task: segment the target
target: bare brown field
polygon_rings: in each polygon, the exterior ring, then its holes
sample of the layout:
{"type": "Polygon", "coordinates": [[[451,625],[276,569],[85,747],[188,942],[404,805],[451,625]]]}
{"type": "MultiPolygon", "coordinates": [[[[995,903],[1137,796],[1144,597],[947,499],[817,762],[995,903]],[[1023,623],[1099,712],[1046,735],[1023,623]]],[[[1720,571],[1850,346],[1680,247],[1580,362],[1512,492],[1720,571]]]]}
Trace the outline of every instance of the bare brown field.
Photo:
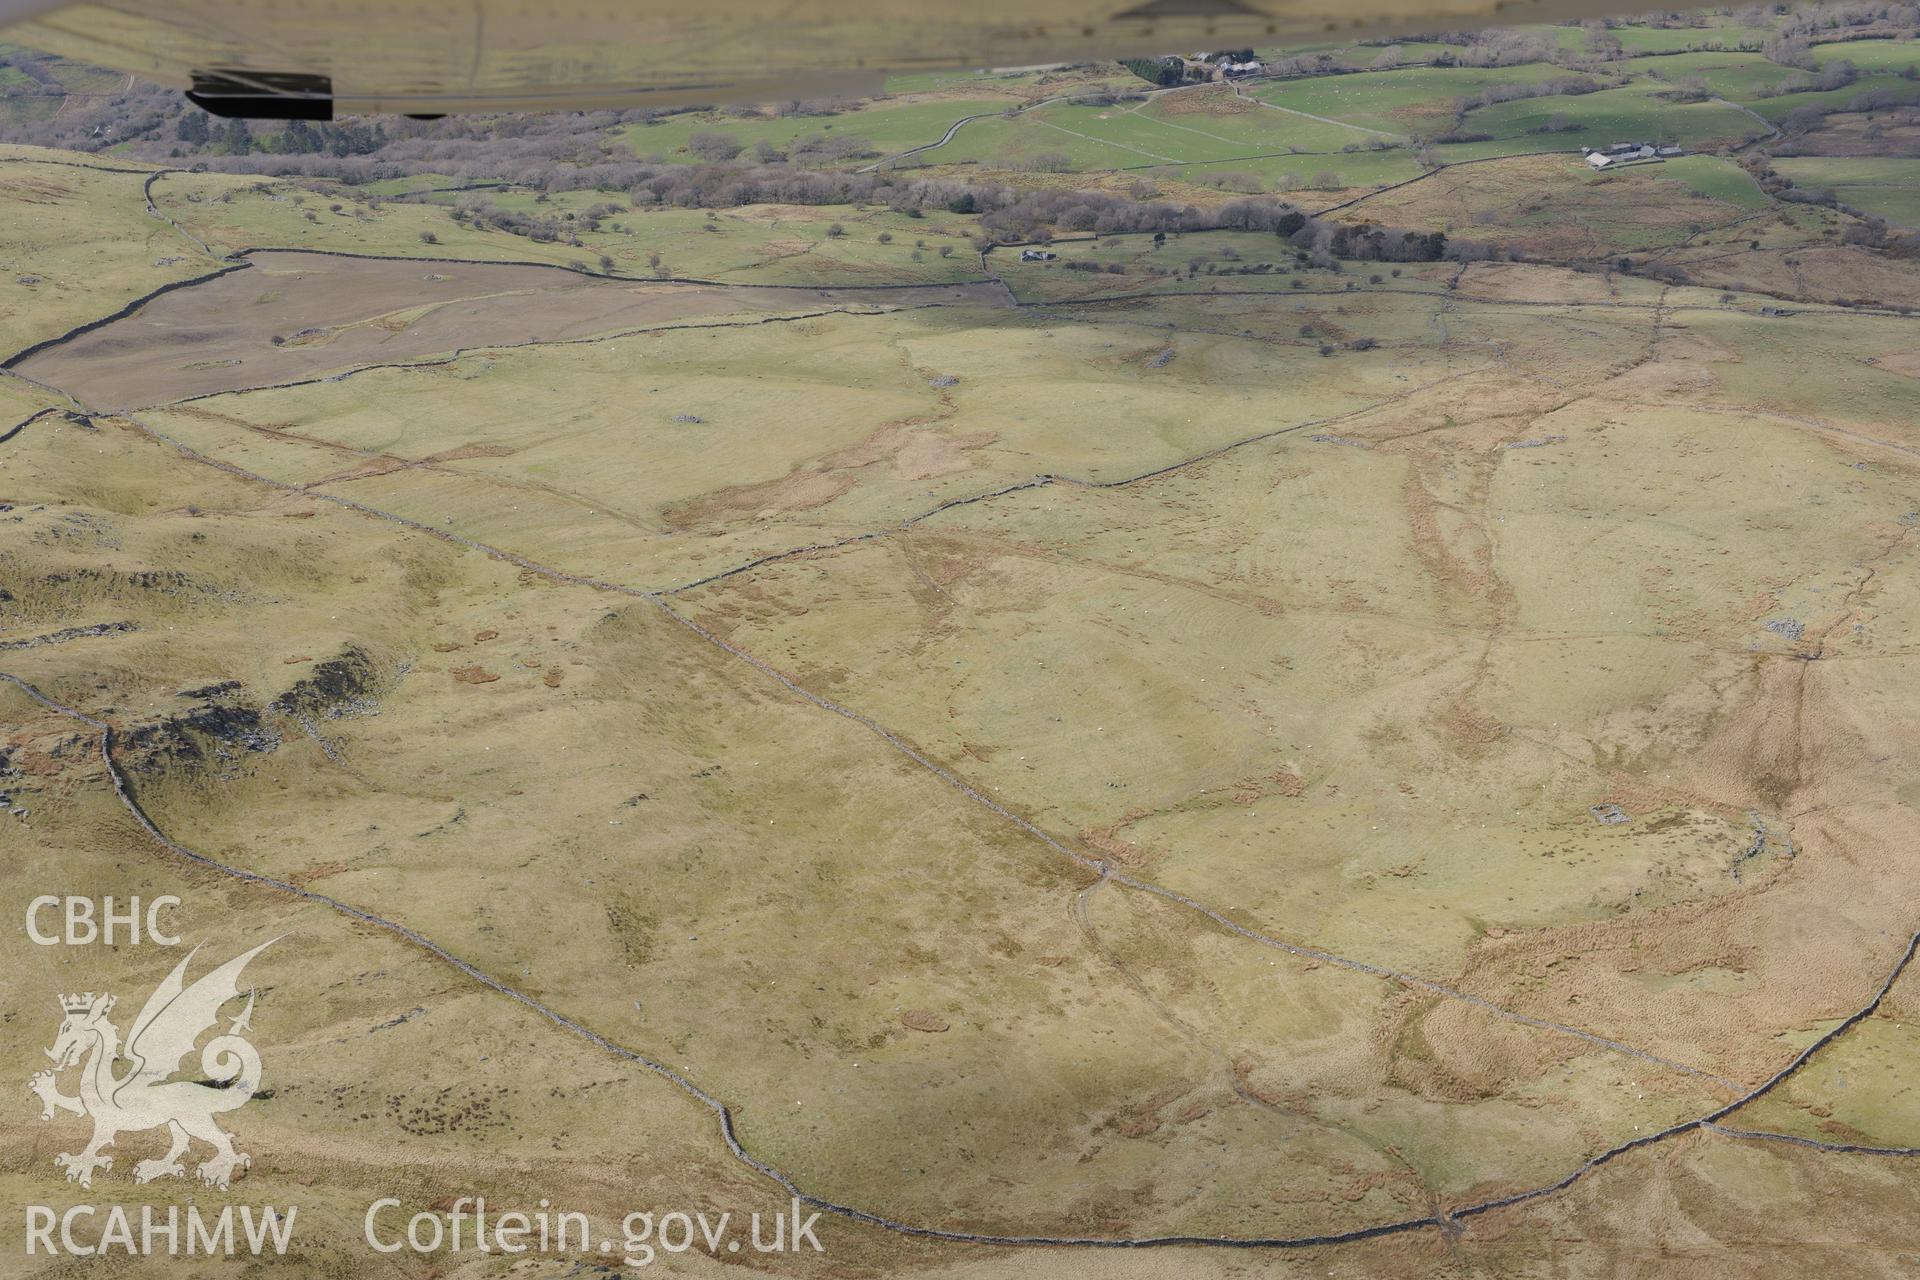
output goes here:
{"type": "Polygon", "coordinates": [[[1706,286],[1759,292],[1823,302],[1851,302],[1907,308],[1920,307],[1920,264],[1894,259],[1856,247],[1815,245],[1789,249],[1768,249],[1738,253],[1706,251],[1675,254],[1672,260],[1685,268],[1693,279],[1706,286]]]}
{"type": "MultiPolygon", "coordinates": [[[[1341,219],[1386,225],[1445,229],[1450,235],[1508,247],[1536,259],[1581,261],[1664,248],[1716,227],[1744,225],[1754,213],[1749,204],[1701,195],[1666,165],[1654,165],[1595,175],[1578,155],[1522,156],[1456,165],[1412,183],[1364,199],[1338,212],[1341,219]]],[[[1729,166],[1725,182],[1749,197],[1758,196],[1750,181],[1729,166]]]]}
{"type": "Polygon", "coordinates": [[[1889,117],[1884,114],[1853,112],[1841,112],[1826,116],[1809,136],[1806,153],[1829,156],[1911,156],[1920,151],[1920,121],[1908,114],[1889,117]]]}
{"type": "Polygon", "coordinates": [[[401,362],[460,349],[569,341],[593,335],[719,316],[758,317],[860,306],[873,308],[957,304],[994,306],[1002,291],[987,285],[924,286],[877,291],[646,283],[596,279],[563,269],[532,266],[382,260],[263,251],[249,256],[246,267],[201,286],[156,297],[129,316],[28,357],[15,367],[30,377],[66,387],[97,408],[131,408],[240,389],[299,381],[370,363],[401,362]]]}

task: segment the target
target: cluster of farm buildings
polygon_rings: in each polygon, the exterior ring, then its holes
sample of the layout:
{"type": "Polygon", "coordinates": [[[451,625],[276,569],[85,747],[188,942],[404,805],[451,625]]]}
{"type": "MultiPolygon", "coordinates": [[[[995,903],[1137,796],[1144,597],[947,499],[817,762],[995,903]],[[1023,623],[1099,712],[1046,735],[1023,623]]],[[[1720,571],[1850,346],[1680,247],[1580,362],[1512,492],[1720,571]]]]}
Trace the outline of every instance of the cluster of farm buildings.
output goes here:
{"type": "Polygon", "coordinates": [[[1585,161],[1596,170],[1602,170],[1629,163],[1664,159],[1685,154],[1678,145],[1623,141],[1603,147],[1585,149],[1585,161]]]}

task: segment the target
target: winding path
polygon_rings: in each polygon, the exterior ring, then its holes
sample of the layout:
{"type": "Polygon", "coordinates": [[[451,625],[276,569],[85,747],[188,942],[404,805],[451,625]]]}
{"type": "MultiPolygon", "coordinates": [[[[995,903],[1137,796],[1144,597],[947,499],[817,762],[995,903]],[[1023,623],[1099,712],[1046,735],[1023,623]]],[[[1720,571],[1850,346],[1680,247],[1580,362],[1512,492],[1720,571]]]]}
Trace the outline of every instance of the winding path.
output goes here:
{"type": "Polygon", "coordinates": [[[949,143],[964,125],[977,120],[1008,116],[1009,112],[1003,109],[997,111],[977,113],[959,118],[949,125],[942,137],[933,142],[918,145],[882,158],[857,169],[857,173],[872,173],[883,167],[896,165],[900,161],[915,155],[944,146],[949,143]]]}
{"type": "Polygon", "coordinates": [[[1708,99],[1713,103],[1745,114],[1763,126],[1766,132],[1758,137],[1742,143],[1738,149],[1744,149],[1759,141],[1765,141],[1780,136],[1781,130],[1776,124],[1750,107],[1717,96],[1708,99]]]}

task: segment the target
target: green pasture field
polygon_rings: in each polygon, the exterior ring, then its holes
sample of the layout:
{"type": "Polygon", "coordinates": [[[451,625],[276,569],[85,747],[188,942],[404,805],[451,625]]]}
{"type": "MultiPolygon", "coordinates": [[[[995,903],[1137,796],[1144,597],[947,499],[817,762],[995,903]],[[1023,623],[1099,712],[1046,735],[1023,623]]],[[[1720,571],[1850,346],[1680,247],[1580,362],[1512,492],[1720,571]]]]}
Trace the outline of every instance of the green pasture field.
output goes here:
{"type": "Polygon", "coordinates": [[[1692,190],[1715,200],[1726,202],[1746,211],[1756,211],[1767,207],[1770,201],[1751,176],[1731,161],[1711,156],[1696,155],[1669,158],[1649,177],[1679,181],[1692,190]]]}
{"type": "Polygon", "coordinates": [[[1775,160],[1774,167],[1801,187],[1832,190],[1843,203],[1907,227],[1920,226],[1920,160],[1888,157],[1794,157],[1775,160]]]}
{"type": "Polygon", "coordinates": [[[1881,73],[1861,76],[1848,86],[1833,90],[1792,93],[1753,101],[1750,105],[1753,111],[1777,123],[1797,107],[1818,106],[1830,112],[1840,111],[1856,98],[1870,90],[1884,90],[1891,94],[1896,102],[1907,104],[1920,103],[1920,82],[1907,80],[1897,75],[1881,73]]]}
{"type": "Polygon", "coordinates": [[[1442,133],[1451,121],[1455,100],[1492,86],[1539,81],[1566,74],[1562,69],[1539,64],[1492,69],[1422,67],[1282,82],[1263,86],[1256,91],[1268,103],[1395,135],[1442,133]]]}
{"type": "Polygon", "coordinates": [[[1712,26],[1701,28],[1661,28],[1627,25],[1612,27],[1611,33],[1619,39],[1624,50],[1630,54],[1679,52],[1718,44],[1736,46],[1743,41],[1758,41],[1764,38],[1763,33],[1732,26],[1712,26]]]}
{"type": "Polygon", "coordinates": [[[1816,60],[1821,63],[1843,59],[1851,62],[1864,71],[1873,73],[1888,72],[1897,73],[1920,64],[1920,40],[1879,40],[1875,39],[1834,42],[1814,45],[1812,52],[1816,60]]]}
{"type": "Polygon", "coordinates": [[[688,150],[688,141],[697,133],[724,134],[749,149],[762,140],[785,151],[797,139],[812,135],[859,137],[877,154],[888,154],[938,140],[953,122],[970,115],[996,112],[1019,105],[1024,99],[1010,95],[985,92],[978,94],[940,94],[930,101],[883,101],[832,116],[738,117],[715,112],[680,113],[661,117],[652,122],[626,125],[619,135],[638,157],[697,163],[699,158],[688,150]]]}
{"type": "Polygon", "coordinates": [[[950,142],[922,153],[914,159],[927,164],[940,165],[973,163],[996,168],[1022,168],[1060,156],[1071,171],[1117,170],[1163,163],[1156,155],[1071,132],[1027,114],[1012,117],[972,121],[957,132],[950,142]]]}
{"type": "Polygon", "coordinates": [[[1518,99],[1470,112],[1465,127],[1468,131],[1494,134],[1497,141],[1530,144],[1527,148],[1591,146],[1626,140],[1646,140],[1695,146],[1734,142],[1765,131],[1755,121],[1736,109],[1715,103],[1676,104],[1660,101],[1655,87],[1638,85],[1582,95],[1518,99]],[[1563,115],[1573,128],[1545,134],[1531,132],[1563,115]]]}
{"type": "Polygon", "coordinates": [[[1331,154],[1348,145],[1364,145],[1371,141],[1386,141],[1377,135],[1354,127],[1324,123],[1304,115],[1272,108],[1270,104],[1250,108],[1242,98],[1224,96],[1218,88],[1200,91],[1212,97],[1201,100],[1224,109],[1214,110],[1185,109],[1193,94],[1184,92],[1178,108],[1170,95],[1162,95],[1132,114],[1163,122],[1167,127],[1211,137],[1215,143],[1235,148],[1235,154],[1269,153],[1288,149],[1331,154]]]}
{"type": "Polygon", "coordinates": [[[1682,80],[1695,77],[1704,80],[1714,95],[1741,102],[1748,102],[1761,97],[1763,91],[1806,77],[1806,73],[1768,61],[1760,52],[1692,52],[1664,56],[1629,59],[1624,65],[1632,73],[1674,85],[1682,80]]]}

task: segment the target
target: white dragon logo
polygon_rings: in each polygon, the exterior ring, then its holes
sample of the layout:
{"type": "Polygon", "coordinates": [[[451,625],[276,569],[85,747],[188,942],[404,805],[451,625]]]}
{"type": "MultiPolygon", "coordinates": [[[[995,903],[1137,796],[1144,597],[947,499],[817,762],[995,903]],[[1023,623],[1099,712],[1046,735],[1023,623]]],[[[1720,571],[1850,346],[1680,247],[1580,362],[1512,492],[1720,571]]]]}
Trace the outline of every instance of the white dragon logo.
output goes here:
{"type": "Polygon", "coordinates": [[[132,1023],[123,1053],[117,1028],[107,1019],[116,998],[91,992],[59,997],[64,1019],[48,1055],[56,1067],[34,1074],[28,1089],[42,1101],[41,1120],[51,1120],[56,1110],[92,1117],[95,1131],[83,1152],[53,1157],[69,1181],[90,1188],[95,1169],[111,1169],[113,1158],[99,1154],[121,1134],[167,1126],[172,1144],[164,1157],[137,1162],[134,1181],[143,1184],[165,1176],[185,1176],[180,1159],[194,1138],[212,1145],[215,1154],[196,1170],[203,1183],[225,1191],[235,1170],[250,1165],[250,1157],[235,1150],[231,1137],[215,1123],[215,1115],[237,1109],[255,1095],[262,1075],[259,1054],[239,1033],[248,1029],[255,996],[249,988],[246,1008],[200,1052],[200,1065],[205,1081],[170,1080],[203,1033],[216,1024],[221,1007],[241,994],[237,979],[248,962],[272,943],[268,941],[186,985],[184,975],[197,947],[158,985],[132,1023]],[[55,1076],[78,1064],[80,1071],[77,1098],[61,1094],[55,1076]],[[124,1074],[115,1075],[114,1064],[123,1057],[130,1063],[124,1074]]]}

